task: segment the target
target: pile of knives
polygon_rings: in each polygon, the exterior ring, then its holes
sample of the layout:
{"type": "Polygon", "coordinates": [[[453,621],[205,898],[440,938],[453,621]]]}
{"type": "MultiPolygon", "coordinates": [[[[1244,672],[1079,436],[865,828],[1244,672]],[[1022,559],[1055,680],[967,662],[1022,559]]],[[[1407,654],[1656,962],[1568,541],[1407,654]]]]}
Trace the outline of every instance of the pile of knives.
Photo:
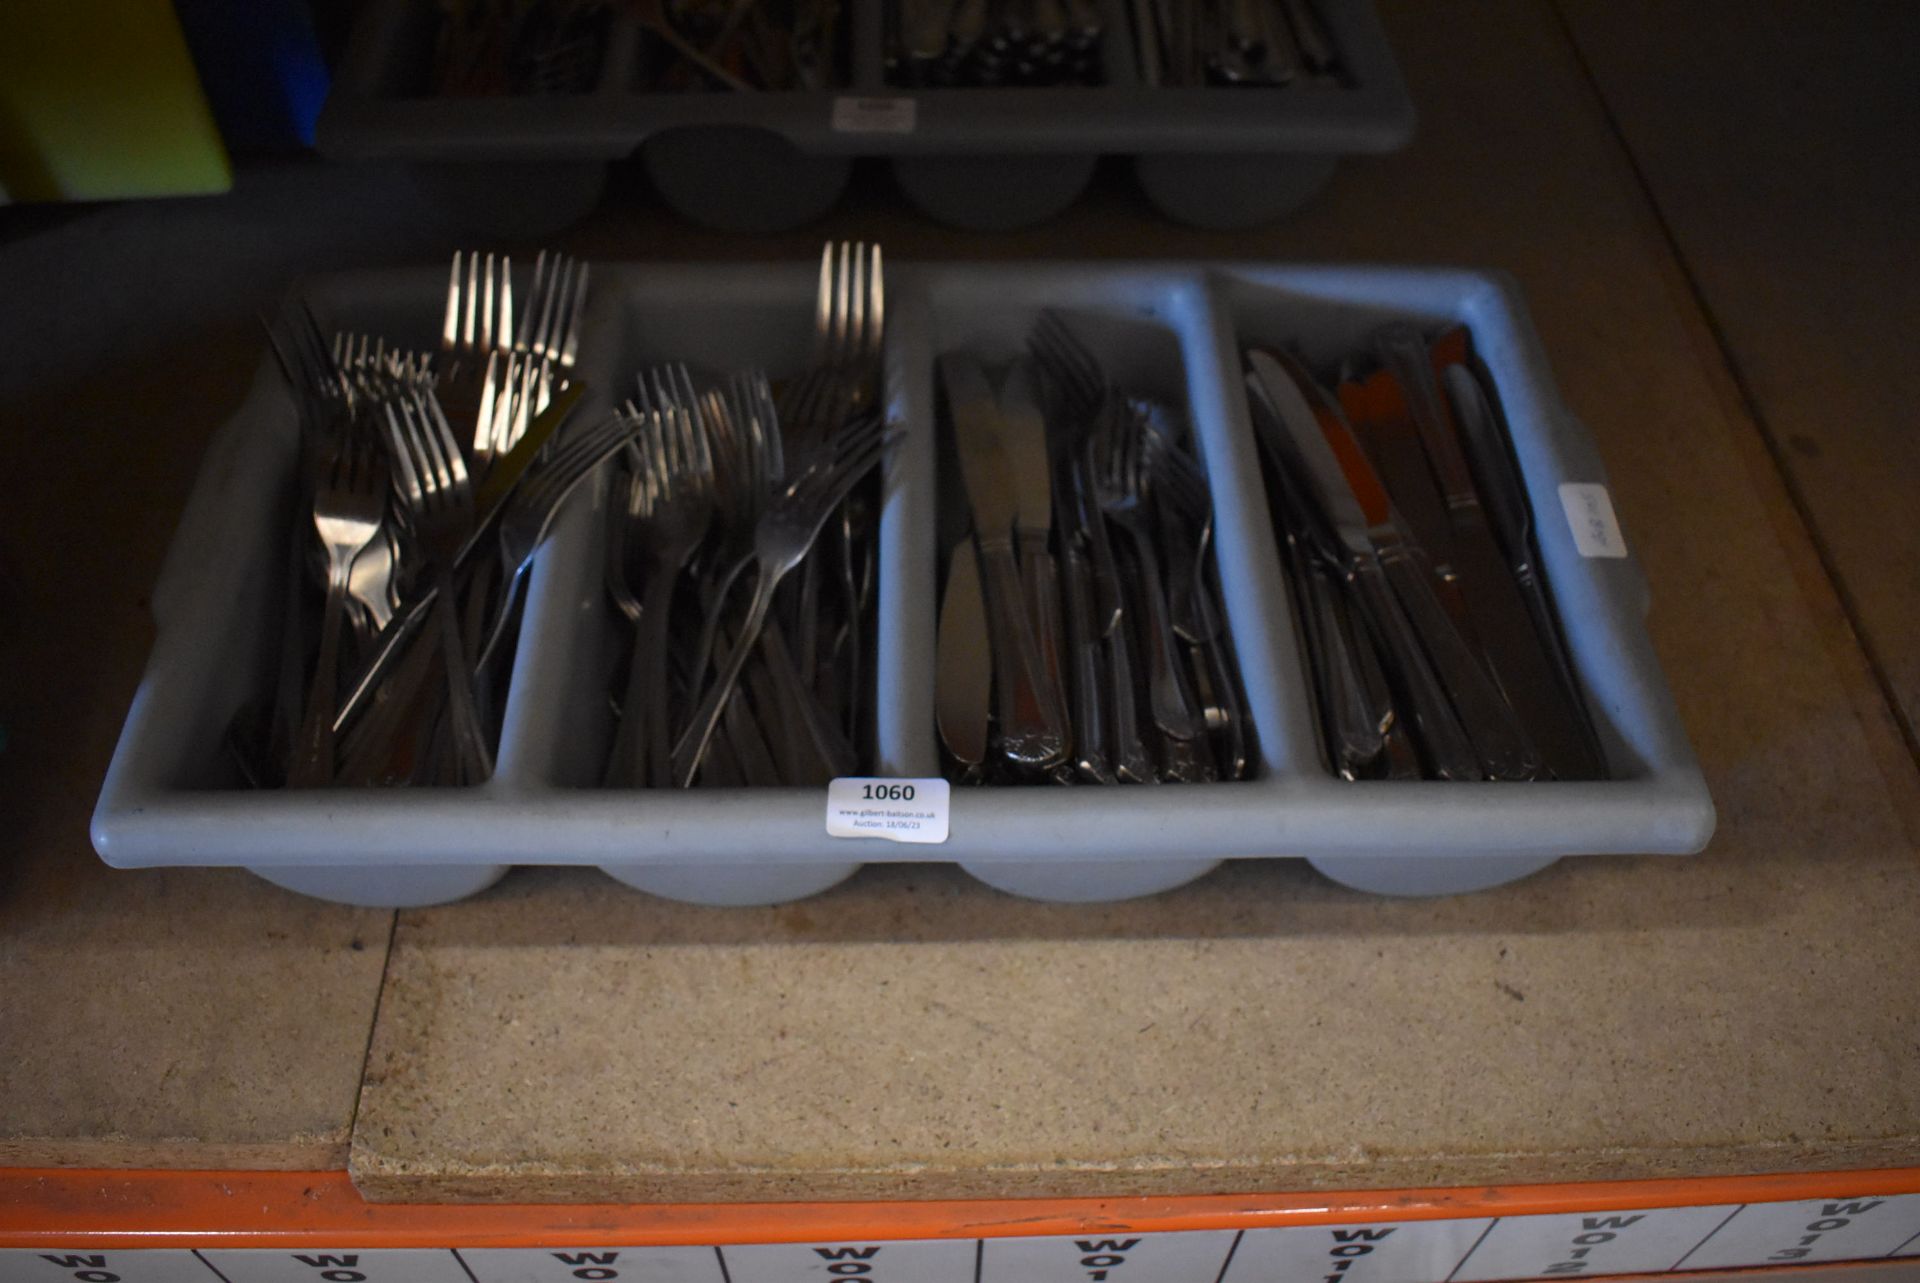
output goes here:
{"type": "Polygon", "coordinates": [[[1341,362],[1331,388],[1293,354],[1259,347],[1245,351],[1245,374],[1266,480],[1314,686],[1329,767],[1345,779],[1588,780],[1604,778],[1606,769],[1543,577],[1526,492],[1504,428],[1495,391],[1463,328],[1453,327],[1432,339],[1413,325],[1397,323],[1378,330],[1366,351],[1341,362]]]}
{"type": "Polygon", "coordinates": [[[944,508],[965,510],[968,529],[949,548],[936,643],[936,712],[949,778],[959,783],[1149,783],[1244,779],[1254,746],[1211,551],[1211,496],[1182,424],[1166,406],[1082,379],[1076,388],[1061,372],[1059,342],[1087,360],[1057,317],[1048,314],[1037,329],[1056,342],[1008,365],[998,383],[972,351],[950,351],[938,360],[948,431],[965,497],[944,496],[944,508]]]}
{"type": "Polygon", "coordinates": [[[1105,83],[1103,15],[1094,0],[890,0],[886,6],[888,83],[905,87],[924,88],[1097,85],[1105,83]]]}

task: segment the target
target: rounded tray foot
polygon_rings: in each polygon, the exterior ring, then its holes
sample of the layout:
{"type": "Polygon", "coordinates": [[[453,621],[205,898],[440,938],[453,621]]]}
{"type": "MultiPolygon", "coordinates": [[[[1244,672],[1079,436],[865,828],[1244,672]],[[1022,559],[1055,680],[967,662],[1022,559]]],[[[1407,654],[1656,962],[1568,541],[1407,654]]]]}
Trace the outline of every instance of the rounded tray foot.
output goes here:
{"type": "Polygon", "coordinates": [[[1172,219],[1207,230],[1234,230],[1257,226],[1293,212],[1316,194],[1331,177],[1338,161],[1334,155],[1229,155],[1155,154],[1135,158],[1136,179],[1154,205],[1172,219]]]}
{"type": "Polygon", "coordinates": [[[1029,899],[1071,903],[1089,903],[1127,900],[1170,890],[1200,878],[1216,868],[1220,861],[1148,861],[1071,862],[1058,864],[1033,864],[1008,862],[962,863],[961,867],[973,877],[1003,892],[1029,899]]]}
{"type": "Polygon", "coordinates": [[[1360,857],[1313,859],[1308,860],[1325,877],[1351,889],[1379,895],[1416,896],[1442,896],[1485,890],[1526,877],[1556,862],[1556,857],[1360,857]]]}
{"type": "Polygon", "coordinates": [[[716,907],[740,907],[772,905],[809,897],[839,884],[862,866],[852,863],[747,866],[685,865],[601,865],[603,872],[624,884],[663,898],[716,907]]]}
{"type": "Polygon", "coordinates": [[[1096,163],[1094,156],[984,156],[898,157],[891,163],[897,183],[913,203],[934,220],[968,230],[1001,231],[1027,227],[1054,217],[1076,201],[1090,180],[1096,163]]]}
{"type": "Polygon", "coordinates": [[[557,161],[419,162],[410,166],[411,179],[424,198],[461,232],[480,238],[514,240],[537,239],[555,234],[584,219],[598,205],[605,188],[608,167],[600,160],[557,161]]]}
{"type": "Polygon", "coordinates": [[[728,231],[769,232],[791,229],[822,217],[837,203],[847,183],[851,162],[847,157],[805,155],[780,135],[750,127],[719,126],[673,129],[650,138],[640,149],[641,161],[658,194],[672,209],[694,222],[728,231]]]}
{"type": "Polygon", "coordinates": [[[390,908],[424,907],[456,901],[486,889],[503,877],[510,865],[450,866],[421,865],[360,868],[331,866],[255,867],[249,871],[274,884],[303,895],[361,907],[390,908]]]}

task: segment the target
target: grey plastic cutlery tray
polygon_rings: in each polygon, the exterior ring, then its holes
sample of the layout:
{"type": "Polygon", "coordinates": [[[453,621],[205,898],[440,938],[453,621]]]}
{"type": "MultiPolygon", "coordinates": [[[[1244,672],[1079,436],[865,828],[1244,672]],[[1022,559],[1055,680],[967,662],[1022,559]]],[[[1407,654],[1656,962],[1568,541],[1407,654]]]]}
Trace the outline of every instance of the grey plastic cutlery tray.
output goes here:
{"type": "MultiPolygon", "coordinates": [[[[211,446],[153,595],[158,636],[93,816],[95,848],[113,866],[241,865],[285,886],[332,899],[389,906],[447,901],[482,889],[513,864],[596,864],[627,883],[681,899],[734,904],[784,901],[831,886],[866,861],[955,861],[994,886],[1051,899],[1109,900],[1179,885],[1227,858],[1305,857],[1338,882],[1383,893],[1447,893],[1494,885],[1578,853],[1694,853],[1711,835],[1715,813],[1644,627],[1648,590],[1633,557],[1583,557],[1561,507],[1561,484],[1606,482],[1593,442],[1556,396],[1546,361],[1513,286],[1497,274],[1410,267],[1005,264],[889,266],[886,396],[902,437],[884,466],[878,605],[878,776],[925,777],[940,771],[932,714],[937,568],[933,358],[963,344],[991,359],[1016,353],[1041,307],[1056,308],[1129,385],[1188,405],[1213,492],[1222,593],[1260,749],[1253,779],[1232,784],[954,789],[948,842],[911,846],[828,836],[821,790],[618,791],[597,787],[611,721],[607,679],[623,655],[599,573],[606,486],[576,496],[536,561],[510,685],[495,777],[477,788],[376,791],[250,791],[239,788],[221,746],[228,721],[268,680],[270,605],[282,582],[295,428],[292,402],[271,362],[211,446]],[[1244,343],[1296,344],[1311,361],[1334,360],[1388,318],[1468,324],[1502,398],[1537,524],[1541,558],[1612,776],[1607,781],[1485,784],[1337,780],[1323,765],[1239,373],[1244,343]]],[[[758,363],[778,377],[799,369],[810,351],[816,278],[811,265],[648,266],[595,265],[580,367],[591,385],[586,411],[606,407],[640,366],[675,359],[718,371],[758,363]]],[[[435,341],[446,276],[441,269],[327,276],[306,291],[323,322],[429,348],[435,341]]]]}
{"type": "Polygon", "coordinates": [[[1078,196],[1100,155],[1131,156],[1148,197],[1174,218],[1204,226],[1241,226],[1283,214],[1310,196],[1329,178],[1339,155],[1392,151],[1404,145],[1414,129],[1414,107],[1370,0],[1317,0],[1349,76],[1340,86],[1152,88],[1140,83],[1125,0],[1104,0],[1108,84],[1099,87],[906,89],[886,83],[882,0],[854,0],[847,8],[850,74],[846,85],[821,91],[653,91],[639,81],[640,26],[624,16],[613,23],[597,78],[586,93],[512,97],[437,97],[423,92],[439,9],[433,0],[377,0],[363,8],[319,125],[319,148],[339,159],[398,159],[440,166],[441,193],[477,214],[525,207],[512,161],[540,166],[550,221],[560,225],[590,208],[604,163],[639,153],[663,198],[689,217],[717,226],[754,231],[797,225],[823,213],[840,197],[854,156],[887,156],[908,196],[936,219],[973,227],[1019,226],[1051,215],[1078,196]],[[465,179],[448,175],[445,163],[490,162],[465,179]]]}

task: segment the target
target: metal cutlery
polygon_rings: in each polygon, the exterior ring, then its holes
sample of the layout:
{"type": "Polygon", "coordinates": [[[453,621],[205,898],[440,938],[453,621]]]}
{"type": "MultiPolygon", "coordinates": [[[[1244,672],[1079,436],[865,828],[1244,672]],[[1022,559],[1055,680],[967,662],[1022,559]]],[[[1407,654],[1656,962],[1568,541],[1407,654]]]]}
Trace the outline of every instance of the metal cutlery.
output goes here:
{"type": "Polygon", "coordinates": [[[238,732],[228,740],[248,753],[242,773],[258,786],[475,783],[491,774],[497,660],[510,650],[515,589],[560,504],[618,443],[618,432],[604,424],[554,438],[582,392],[565,377],[585,274],[569,268],[559,302],[538,279],[529,294],[530,312],[544,315],[544,351],[515,366],[540,375],[519,385],[523,404],[506,414],[514,432],[504,437],[480,430],[499,418],[478,408],[485,381],[471,372],[514,344],[511,268],[504,258],[462,255],[452,267],[440,349],[414,352],[373,333],[327,333],[304,304],[291,307],[267,330],[300,412],[300,502],[310,514],[290,545],[288,593],[272,722],[263,741],[238,732]],[[443,391],[472,410],[456,429],[440,398],[443,391]],[[309,574],[321,592],[317,610],[309,604],[309,574]]]}
{"type": "Polygon", "coordinates": [[[1362,377],[1349,372],[1332,393],[1297,358],[1258,348],[1245,353],[1249,401],[1278,522],[1331,765],[1344,777],[1515,780],[1601,778],[1605,772],[1538,572],[1529,512],[1487,389],[1470,369],[1466,332],[1452,330],[1433,343],[1412,327],[1394,324],[1377,332],[1367,353],[1382,364],[1362,377]]]}
{"type": "Polygon", "coordinates": [[[625,680],[614,693],[618,721],[603,776],[610,787],[814,785],[857,772],[867,746],[876,516],[868,482],[892,440],[878,402],[885,307],[879,247],[830,243],[822,254],[813,360],[780,390],[758,369],[709,374],[678,363],[643,372],[627,414],[639,434],[625,458],[609,526],[604,574],[609,596],[632,633],[625,680]],[[736,590],[744,577],[752,584],[743,602],[736,590]]]}
{"type": "Polygon", "coordinates": [[[1012,761],[1031,766],[1050,765],[1065,758],[1068,745],[1060,708],[1048,695],[1045,662],[1028,608],[1015,545],[1015,531],[1020,511],[1013,470],[1000,437],[996,395],[977,359],[962,351],[941,355],[938,364],[974,525],[988,622],[998,738],[1003,751],[1012,761]]]}
{"type": "Polygon", "coordinates": [[[1211,555],[1211,503],[1205,479],[1170,408],[1119,392],[1097,359],[1060,316],[1049,312],[1038,318],[1028,341],[1032,355],[1007,364],[998,388],[976,354],[963,350],[941,354],[936,363],[962,484],[951,499],[969,510],[973,536],[955,546],[947,571],[936,660],[936,713],[955,777],[963,782],[1152,783],[1241,779],[1251,768],[1251,737],[1229,635],[1219,609],[1211,555]]]}

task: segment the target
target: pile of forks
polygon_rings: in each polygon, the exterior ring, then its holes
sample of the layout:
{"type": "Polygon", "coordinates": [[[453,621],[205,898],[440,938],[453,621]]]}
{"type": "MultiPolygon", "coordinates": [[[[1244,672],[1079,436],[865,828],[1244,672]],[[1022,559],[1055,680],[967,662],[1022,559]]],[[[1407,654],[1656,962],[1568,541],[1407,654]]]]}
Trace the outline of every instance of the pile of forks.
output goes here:
{"type": "Polygon", "coordinates": [[[365,333],[326,333],[308,308],[296,306],[268,331],[299,408],[301,468],[276,690],[264,717],[245,710],[230,739],[245,775],[257,786],[474,784],[490,776],[503,687],[517,636],[517,590],[556,512],[574,488],[628,439],[632,426],[618,418],[559,431],[583,391],[572,379],[586,282],[585,266],[542,253],[516,325],[511,261],[454,255],[439,351],[411,351],[365,333]]]}
{"type": "Polygon", "coordinates": [[[615,480],[605,567],[607,593],[631,635],[627,664],[613,686],[619,719],[604,772],[609,787],[822,785],[836,776],[857,774],[871,754],[878,497],[868,480],[889,444],[879,399],[885,285],[878,246],[828,244],[821,261],[814,360],[778,392],[763,370],[697,375],[682,364],[642,371],[622,415],[634,432],[615,480]]]}
{"type": "Polygon", "coordinates": [[[1544,581],[1527,494],[1502,424],[1497,397],[1463,327],[1430,338],[1412,324],[1394,323],[1377,331],[1367,350],[1351,354],[1326,382],[1293,353],[1255,347],[1245,354],[1249,400],[1331,770],[1345,779],[1590,780],[1606,778],[1606,766],[1544,581]]]}
{"type": "Polygon", "coordinates": [[[971,530],[951,551],[942,595],[936,657],[936,720],[951,776],[958,783],[1195,783],[1245,778],[1254,748],[1212,553],[1212,503],[1205,471],[1192,452],[1187,424],[1170,406],[1124,392],[1060,316],[1047,311],[1028,336],[1031,359],[1012,362],[996,390],[979,358],[961,349],[938,361],[947,415],[970,510],[971,530]]]}

